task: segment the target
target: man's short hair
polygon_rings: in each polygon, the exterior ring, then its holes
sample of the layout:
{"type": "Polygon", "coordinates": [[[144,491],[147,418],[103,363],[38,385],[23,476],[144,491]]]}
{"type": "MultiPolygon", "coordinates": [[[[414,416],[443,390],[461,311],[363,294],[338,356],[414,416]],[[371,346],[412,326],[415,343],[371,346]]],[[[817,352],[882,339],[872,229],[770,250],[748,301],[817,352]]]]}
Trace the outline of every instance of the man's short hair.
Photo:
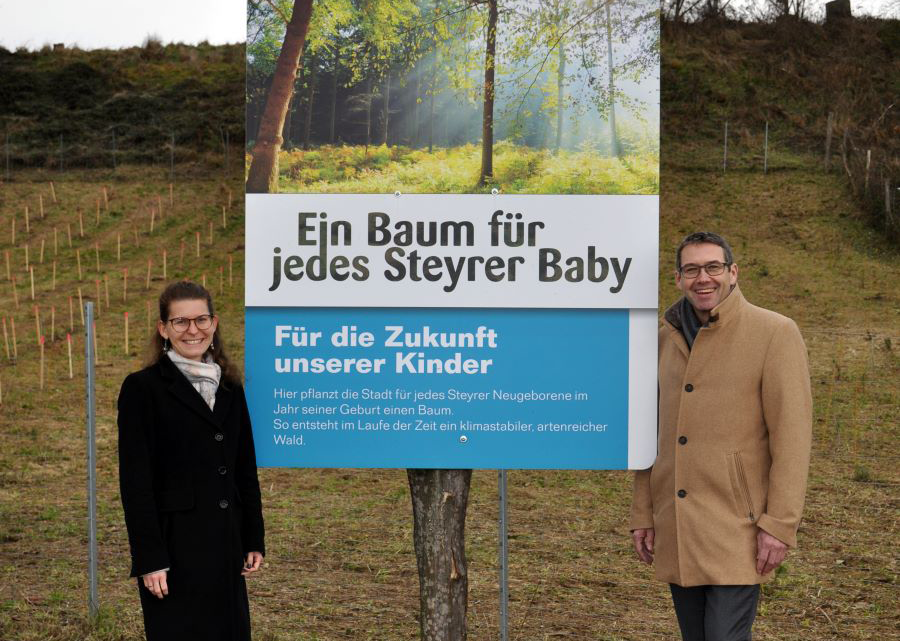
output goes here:
{"type": "Polygon", "coordinates": [[[697,244],[708,243],[716,245],[723,249],[725,261],[729,265],[734,263],[734,259],[732,249],[726,240],[716,233],[704,231],[692,233],[685,237],[679,246],[676,253],[676,269],[681,270],[681,257],[683,248],[688,245],[697,244]]]}

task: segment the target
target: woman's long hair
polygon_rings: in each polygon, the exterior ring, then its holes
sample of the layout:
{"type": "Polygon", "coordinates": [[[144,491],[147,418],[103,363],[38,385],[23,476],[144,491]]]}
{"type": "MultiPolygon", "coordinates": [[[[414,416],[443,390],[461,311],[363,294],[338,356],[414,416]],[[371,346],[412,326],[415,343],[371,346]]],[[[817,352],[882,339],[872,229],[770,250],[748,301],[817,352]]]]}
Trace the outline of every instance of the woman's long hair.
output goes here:
{"type": "MultiPolygon", "coordinates": [[[[184,280],[170,284],[164,289],[159,298],[159,318],[163,323],[169,320],[169,309],[172,302],[183,300],[206,300],[210,316],[215,314],[212,298],[208,290],[199,284],[184,280]]],[[[227,357],[221,337],[221,327],[218,325],[211,342],[210,353],[213,359],[221,368],[222,380],[234,383],[240,383],[240,373],[234,364],[227,357]]],[[[146,364],[151,365],[158,363],[167,348],[166,342],[154,326],[147,355],[146,364]]]]}

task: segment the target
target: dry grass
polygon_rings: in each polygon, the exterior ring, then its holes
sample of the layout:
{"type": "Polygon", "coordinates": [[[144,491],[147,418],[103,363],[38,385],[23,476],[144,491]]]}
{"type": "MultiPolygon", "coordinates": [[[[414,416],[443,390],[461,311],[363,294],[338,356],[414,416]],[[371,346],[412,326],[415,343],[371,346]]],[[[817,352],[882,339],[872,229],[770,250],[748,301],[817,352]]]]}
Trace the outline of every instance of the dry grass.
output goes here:
{"type": "MultiPolygon", "coordinates": [[[[863,225],[839,177],[821,175],[805,157],[795,158],[794,168],[766,176],[745,172],[722,175],[690,169],[695,157],[714,157],[716,149],[667,149],[672,159],[663,158],[661,241],[662,305],[674,300],[669,253],[683,234],[696,228],[716,228],[732,238],[741,268],[740,278],[747,298],[797,318],[809,345],[816,412],[814,455],[801,543],[775,581],[766,587],[755,638],[762,640],[892,639],[900,622],[897,612],[898,462],[898,290],[900,260],[896,251],[863,225]]],[[[215,295],[219,286],[213,275],[228,253],[235,258],[235,284],[217,297],[232,352],[241,358],[242,308],[242,202],[235,200],[228,230],[218,228],[227,189],[241,193],[240,177],[184,179],[175,186],[176,215],[164,218],[162,234],[148,235],[147,206],[169,187],[149,169],[112,176],[85,172],[56,180],[61,204],[31,231],[34,240],[75,215],[76,205],[86,208],[90,237],[80,241],[93,265],[93,242],[100,242],[105,265],[131,268],[133,298],[122,304],[118,280],[111,280],[111,308],[102,307],[98,327],[102,363],[98,370],[99,531],[101,620],[93,629],[86,624],[86,515],[81,338],[76,343],[76,379],[68,381],[62,343],[51,346],[46,390],[39,392],[30,303],[19,271],[20,309],[16,312],[0,261],[0,304],[4,316],[15,312],[20,343],[19,362],[11,365],[0,352],[3,399],[0,418],[0,638],[6,640],[129,640],[143,638],[135,584],[127,579],[128,559],[116,479],[114,403],[123,374],[139,366],[137,338],[143,331],[144,302],[162,286],[157,255],[169,247],[169,277],[207,274],[215,295]],[[111,210],[120,213],[93,227],[94,202],[102,184],[112,187],[111,210]],[[115,233],[140,229],[140,247],[129,247],[121,265],[115,262],[115,233]],[[178,245],[200,228],[204,242],[197,260],[189,243],[183,268],[177,269],[178,245]],[[134,310],[131,355],[121,353],[121,311],[134,310]],[[143,291],[147,256],[154,256],[154,283],[143,291]],[[214,243],[206,243],[207,220],[216,222],[214,243]]],[[[417,639],[417,587],[406,476],[402,470],[264,470],[261,475],[269,547],[266,568],[250,585],[255,637],[262,640],[417,639]]],[[[513,471],[509,473],[511,640],[635,640],[677,638],[666,588],[632,558],[626,527],[631,479],[621,472],[513,471]]],[[[470,586],[470,638],[476,641],[498,638],[496,472],[475,472],[467,528],[470,586]]],[[[0,250],[9,249],[11,216],[22,217],[21,204],[49,198],[48,174],[28,174],[0,187],[0,250]]],[[[39,291],[40,306],[61,305],[78,276],[69,262],[60,271],[59,293],[39,291]]],[[[84,278],[93,289],[92,267],[84,278]]]]}

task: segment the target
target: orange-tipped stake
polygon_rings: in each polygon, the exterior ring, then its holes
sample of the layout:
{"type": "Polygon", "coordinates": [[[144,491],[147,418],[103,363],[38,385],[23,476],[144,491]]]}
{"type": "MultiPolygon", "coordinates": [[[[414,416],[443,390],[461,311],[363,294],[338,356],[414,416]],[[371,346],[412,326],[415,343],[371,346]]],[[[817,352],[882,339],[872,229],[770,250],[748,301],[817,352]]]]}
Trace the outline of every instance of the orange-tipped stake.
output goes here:
{"type": "Polygon", "coordinates": [[[222,208],[222,228],[225,229],[227,225],[226,211],[226,207],[224,205],[222,208]]]}
{"type": "Polygon", "coordinates": [[[17,339],[15,323],[15,318],[11,316],[10,318],[11,324],[12,343],[13,351],[13,360],[17,362],[17,339]]]}
{"type": "Polygon", "coordinates": [[[127,296],[128,274],[128,269],[127,267],[123,269],[123,301],[127,301],[127,296]]]}
{"type": "Polygon", "coordinates": [[[150,289],[150,285],[152,265],[152,259],[148,258],[147,263],[147,269],[145,289],[148,290],[150,289]]]}
{"type": "Polygon", "coordinates": [[[230,289],[233,285],[233,256],[229,254],[229,287],[230,289]]]}
{"type": "Polygon", "coordinates": [[[121,259],[121,233],[117,231],[117,261],[118,263],[121,259]]]}
{"type": "Polygon", "coordinates": [[[42,335],[39,340],[40,348],[40,389],[43,390],[44,388],[44,379],[45,361],[44,338],[42,335]]]}
{"type": "Polygon", "coordinates": [[[42,236],[39,255],[39,263],[43,265],[44,259],[45,240],[42,236]]]}
{"type": "Polygon", "coordinates": [[[73,302],[71,294],[68,298],[69,320],[69,331],[74,333],[74,325],[73,302]]]}
{"type": "Polygon", "coordinates": [[[79,222],[79,226],[80,238],[84,238],[84,232],[83,213],[79,207],[78,212],[79,222]]]}
{"type": "Polygon", "coordinates": [[[2,323],[3,331],[4,343],[6,358],[8,360],[10,360],[10,350],[8,334],[7,329],[7,322],[6,317],[3,317],[2,323]]]}
{"type": "Polygon", "coordinates": [[[57,256],[58,252],[58,231],[57,227],[54,226],[53,232],[54,234],[54,256],[57,256]]]}
{"type": "Polygon", "coordinates": [[[31,267],[29,267],[30,284],[31,300],[34,301],[35,299],[34,272],[34,269],[32,265],[31,267]]]}
{"type": "Polygon", "coordinates": [[[163,248],[162,258],[163,276],[163,280],[167,282],[167,250],[163,248]]]}
{"type": "Polygon", "coordinates": [[[72,240],[71,227],[71,223],[67,223],[67,229],[68,247],[72,249],[72,240]]]}
{"type": "Polygon", "coordinates": [[[72,342],[71,333],[67,333],[67,343],[68,357],[69,375],[69,379],[73,379],[73,370],[72,347],[72,342]]]}
{"type": "Polygon", "coordinates": [[[205,289],[207,287],[206,278],[206,274],[204,271],[202,274],[202,285],[205,289]]]}
{"type": "Polygon", "coordinates": [[[196,257],[200,258],[200,233],[198,230],[195,234],[196,244],[195,242],[196,252],[196,257]]]}
{"type": "Polygon", "coordinates": [[[81,319],[81,323],[83,328],[85,326],[84,307],[83,303],[82,288],[78,286],[77,290],[78,294],[78,301],[81,319]]]}
{"type": "Polygon", "coordinates": [[[99,274],[101,270],[100,266],[99,247],[98,243],[95,242],[95,256],[96,270],[99,274]]]}
{"type": "Polygon", "coordinates": [[[55,305],[51,307],[51,327],[49,337],[50,342],[54,342],[55,338],[55,305]]]}
{"type": "Polygon", "coordinates": [[[9,250],[4,250],[5,259],[6,267],[7,280],[11,280],[11,268],[9,250]]]}
{"type": "Polygon", "coordinates": [[[55,204],[57,203],[57,199],[54,184],[51,180],[50,184],[51,194],[53,203],[55,204]]]}
{"type": "Polygon", "coordinates": [[[125,354],[128,355],[129,353],[129,330],[128,311],[124,311],[124,340],[125,354]]]}
{"type": "Polygon", "coordinates": [[[52,277],[51,290],[55,292],[56,286],[57,263],[55,259],[52,264],[52,277]]]}
{"type": "Polygon", "coordinates": [[[80,249],[76,249],[76,254],[77,268],[79,282],[83,279],[81,262],[80,255],[80,249]]]}
{"type": "Polygon", "coordinates": [[[106,309],[109,309],[110,303],[109,287],[109,283],[108,274],[104,274],[104,285],[105,295],[106,309]]]}
{"type": "Polygon", "coordinates": [[[155,214],[155,210],[151,207],[150,214],[150,221],[149,232],[152,236],[153,230],[154,232],[155,214]]]}
{"type": "Polygon", "coordinates": [[[40,317],[40,313],[39,306],[35,305],[33,309],[34,313],[36,334],[36,340],[40,341],[42,335],[41,328],[40,317]]]}

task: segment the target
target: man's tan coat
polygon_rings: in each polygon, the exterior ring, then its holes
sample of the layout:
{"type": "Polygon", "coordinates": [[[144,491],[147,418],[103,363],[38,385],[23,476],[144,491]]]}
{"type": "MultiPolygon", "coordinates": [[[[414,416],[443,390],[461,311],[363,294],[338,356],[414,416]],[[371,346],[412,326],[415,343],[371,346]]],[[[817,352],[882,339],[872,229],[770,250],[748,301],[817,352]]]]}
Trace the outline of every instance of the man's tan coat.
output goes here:
{"type": "Polygon", "coordinates": [[[667,310],[659,334],[659,392],[658,455],[653,467],[636,473],[630,529],[655,528],[655,571],[658,579],[683,586],[756,584],[770,577],[756,574],[756,538],[759,527],[793,548],[803,506],[811,444],[811,398],[807,351],[794,321],[746,302],[737,286],[711,313],[709,325],[700,329],[690,351],[682,333],[677,304],[667,310]]]}

